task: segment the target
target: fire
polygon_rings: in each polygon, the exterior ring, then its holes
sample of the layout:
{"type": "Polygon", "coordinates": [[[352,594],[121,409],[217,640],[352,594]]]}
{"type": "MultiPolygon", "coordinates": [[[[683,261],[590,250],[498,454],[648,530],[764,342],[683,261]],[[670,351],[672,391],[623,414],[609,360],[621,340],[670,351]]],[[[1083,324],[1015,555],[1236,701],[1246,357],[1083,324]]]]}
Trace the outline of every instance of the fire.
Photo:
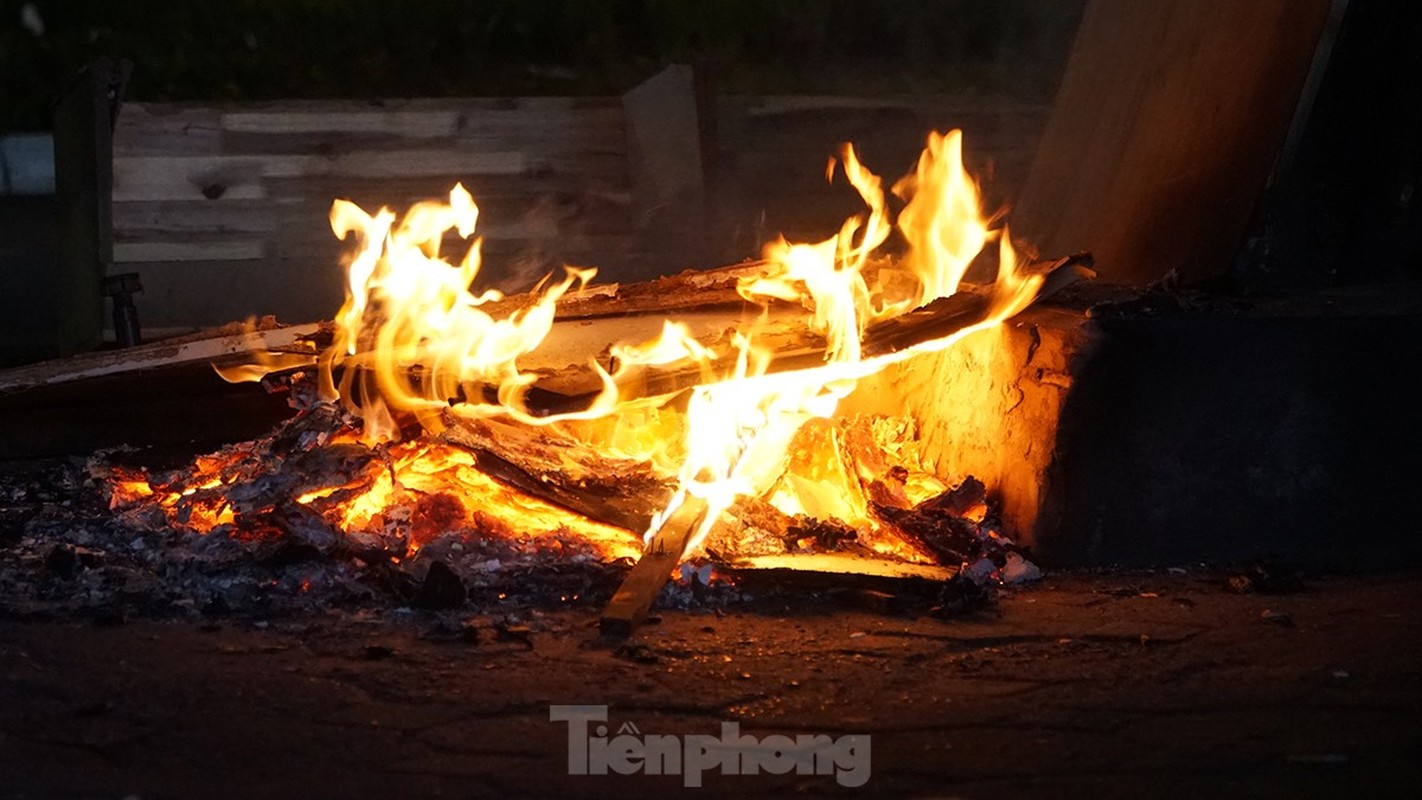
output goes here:
{"type": "Polygon", "coordinates": [[[351,202],[337,199],[331,210],[331,226],[338,238],[356,237],[357,250],[349,265],[347,299],[338,316],[335,344],[320,358],[323,397],[342,401],[365,420],[364,438],[371,443],[399,438],[390,410],[411,412],[429,429],[439,428],[438,412],[449,407],[450,398],[465,397],[458,410],[469,417],[520,412],[520,396],[532,380],[517,370],[517,359],[535,349],[551,329],[557,300],[576,284],[583,285],[596,271],[567,268],[563,279],[544,286],[534,305],[497,320],[479,307],[503,296],[493,289],[476,295],[469,291],[481,268],[480,239],[474,239],[456,265],[441,257],[442,239],[448,230],[467,240],[475,230],[479,210],[463,185],[455,185],[447,203],[425,202],[414,205],[396,226],[394,214],[384,208],[372,217],[351,202]],[[498,403],[484,402],[482,387],[496,387],[498,403]],[[344,367],[340,383],[333,379],[335,367],[344,367]]]}
{"type": "MultiPolygon", "coordinates": [[[[764,275],[742,283],[741,292],[749,299],[768,296],[803,302],[810,311],[809,327],[824,334],[829,344],[825,366],[768,375],[768,359],[757,358],[758,368],[750,369],[753,340],[746,338],[735,379],[697,387],[689,411],[688,456],[680,472],[681,487],[672,509],[690,495],[704,500],[709,508],[697,532],[698,541],[706,536],[721,513],[738,497],[764,495],[785,471],[792,437],[810,420],[829,418],[858,380],[917,353],[947,347],[976,330],[995,325],[1026,307],[1035,297],[1043,278],[1020,273],[1021,261],[1004,228],[994,232],[980,210],[979,189],[961,163],[961,131],[931,135],[914,175],[897,182],[893,190],[908,201],[896,225],[908,246],[903,262],[918,280],[917,291],[908,300],[891,299],[882,284],[866,278],[869,255],[887,239],[885,201],[879,178],[862,167],[850,146],[845,149],[844,171],[869,208],[868,213],[846,221],[837,237],[815,244],[772,243],[764,253],[771,269],[764,275]],[[870,320],[890,317],[955,293],[973,260],[993,237],[999,240],[999,268],[989,318],[949,336],[888,356],[861,358],[861,337],[870,320]]],[[[776,505],[788,514],[824,512],[815,493],[793,490],[776,494],[776,505]]],[[[837,507],[834,517],[851,523],[873,524],[867,512],[837,507]]]]}
{"type": "MultiPolygon", "coordinates": [[[[675,480],[676,492],[647,535],[692,497],[705,506],[694,537],[702,541],[738,499],[761,498],[786,516],[807,515],[881,533],[859,478],[841,455],[842,436],[829,421],[859,380],[920,352],[944,348],[976,330],[997,324],[1031,303],[1041,286],[1002,227],[984,212],[977,184],[962,164],[962,134],[932,134],[914,172],[890,187],[904,205],[894,220],[882,180],[863,165],[850,145],[831,164],[861,196],[867,209],[820,243],[771,242],[760,274],[740,280],[737,289],[746,300],[764,306],[767,314],[735,331],[729,349],[699,341],[685,324],[669,319],[651,341],[617,342],[611,349],[612,367],[590,364],[602,383],[596,397],[583,411],[540,415],[525,402],[536,377],[519,364],[549,336],[560,299],[590,282],[596,271],[566,266],[563,276],[545,278],[522,308],[501,316],[486,309],[503,295],[474,289],[482,263],[477,204],[462,184],[453,187],[446,202],[419,202],[400,218],[386,208],[370,214],[348,201],[336,200],[329,215],[334,234],[355,244],[347,269],[347,299],[337,315],[334,343],[317,359],[321,396],[359,418],[361,442],[381,448],[389,468],[372,471],[363,490],[352,496],[333,486],[310,487],[295,499],[303,506],[319,508],[345,532],[392,525],[419,526],[391,512],[438,517],[438,526],[499,528],[483,509],[495,509],[525,536],[575,528],[609,555],[636,555],[625,536],[509,488],[481,472],[469,455],[424,438],[400,441],[413,422],[430,435],[466,420],[501,416],[529,426],[550,426],[613,455],[644,460],[675,480]],[[867,327],[954,294],[982,250],[996,240],[998,266],[987,319],[954,334],[890,354],[865,355],[867,327]],[[803,308],[804,327],[825,339],[824,362],[810,368],[776,371],[775,350],[763,333],[771,303],[803,308]],[[632,389],[640,369],[684,365],[701,375],[682,411],[632,389]],[[457,259],[444,255],[450,234],[463,244],[457,259]]],[[[921,550],[886,536],[870,536],[873,549],[923,559],[921,550]]],[[[231,518],[231,508],[203,506],[197,522],[209,528],[231,518]]],[[[185,501],[179,492],[161,501],[173,508],[185,501]]],[[[269,369],[260,367],[233,377],[258,377],[269,369]]],[[[143,495],[137,486],[125,488],[126,499],[143,495]]]]}
{"type": "MultiPolygon", "coordinates": [[[[970,265],[993,235],[981,213],[981,200],[977,184],[967,172],[962,162],[962,131],[954,130],[945,135],[931,134],[913,175],[904,177],[894,187],[894,192],[908,201],[898,220],[898,226],[912,248],[908,266],[919,280],[919,290],[914,303],[919,306],[956,292],[970,265]]],[[[1016,270],[1005,265],[999,277],[1011,278],[1016,270]]],[[[1005,231],[1001,239],[1004,249],[1011,250],[1005,231]]]]}
{"type": "MultiPolygon", "coordinates": [[[[477,468],[470,453],[434,443],[413,441],[400,443],[390,448],[391,467],[379,470],[369,488],[343,507],[334,506],[339,529],[349,532],[378,532],[391,525],[403,527],[411,554],[443,532],[469,530],[517,541],[530,541],[572,531],[583,541],[592,544],[604,559],[633,558],[641,551],[624,530],[589,520],[503,485],[477,468]]],[[[318,503],[325,497],[317,495],[307,502],[318,503]]]]}
{"type": "MultiPolygon", "coordinates": [[[[378,455],[342,433],[323,441],[310,452],[345,453],[350,458],[334,458],[328,468],[307,476],[307,465],[288,465],[286,480],[294,480],[291,503],[310,510],[313,523],[345,536],[353,549],[409,556],[442,534],[459,533],[536,546],[571,539],[604,561],[635,557],[640,551],[639,538],[626,530],[592,520],[499,483],[477,468],[470,453],[432,441],[403,441],[383,449],[378,455]]],[[[145,511],[150,500],[169,523],[203,535],[231,525],[260,536],[266,518],[292,512],[283,497],[252,493],[246,488],[263,480],[282,485],[281,467],[267,450],[270,440],[252,446],[234,446],[201,459],[173,481],[119,469],[108,482],[110,509],[145,511]]]]}

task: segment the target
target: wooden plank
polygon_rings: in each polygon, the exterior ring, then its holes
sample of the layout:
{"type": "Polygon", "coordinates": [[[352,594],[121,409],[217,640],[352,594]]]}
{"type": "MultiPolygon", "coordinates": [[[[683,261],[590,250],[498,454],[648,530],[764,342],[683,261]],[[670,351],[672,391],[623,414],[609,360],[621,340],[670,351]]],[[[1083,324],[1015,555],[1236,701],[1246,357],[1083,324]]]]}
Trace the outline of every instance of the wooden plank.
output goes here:
{"type": "Polygon", "coordinates": [[[269,233],[277,230],[284,214],[289,212],[290,203],[284,198],[246,201],[231,200],[221,203],[198,201],[128,201],[115,203],[113,209],[113,224],[116,243],[127,239],[180,237],[196,233],[244,234],[269,233]]]}
{"type": "Polygon", "coordinates": [[[502,174],[517,175],[528,169],[530,160],[524,153],[514,151],[498,152],[463,152],[452,149],[398,150],[355,152],[328,157],[320,156],[277,156],[264,159],[263,175],[267,177],[284,177],[322,175],[380,178],[401,176],[502,174]]]}
{"type": "Polygon", "coordinates": [[[7,393],[144,370],[188,364],[220,362],[242,357],[253,352],[297,347],[299,343],[319,333],[323,329],[320,323],[280,327],[272,330],[233,333],[159,342],[113,351],[101,351],[0,371],[0,393],[7,393]]]}
{"type": "Polygon", "coordinates": [[[552,130],[524,131],[517,130],[486,133],[461,132],[446,136],[412,136],[395,133],[326,131],[275,134],[243,131],[222,133],[222,154],[235,156],[250,155],[309,155],[328,159],[359,153],[419,149],[446,149],[453,152],[519,152],[531,157],[558,158],[575,165],[577,156],[625,156],[627,150],[622,126],[597,128],[584,125],[577,119],[571,119],[552,130]],[[578,137],[571,136],[569,131],[578,131],[578,137]]]}
{"type": "Polygon", "coordinates": [[[144,242],[122,241],[115,242],[113,246],[113,260],[115,264],[142,262],[240,261],[260,260],[267,255],[267,243],[258,239],[230,239],[201,242],[174,241],[170,239],[144,242]]]}
{"type": "MultiPolygon", "coordinates": [[[[983,321],[991,311],[991,301],[986,288],[962,291],[901,316],[871,325],[864,331],[863,350],[866,358],[896,353],[920,344],[944,338],[983,321]]],[[[587,315],[595,308],[615,309],[618,303],[645,296],[640,313],[657,314],[700,297],[705,317],[699,324],[710,328],[719,317],[722,331],[728,329],[736,314],[711,311],[709,299],[722,291],[739,300],[732,290],[690,291],[674,277],[620,288],[615,295],[590,298],[583,310],[576,301],[570,304],[569,315],[587,315]]],[[[768,371],[783,372],[824,366],[824,338],[805,329],[803,313],[797,308],[785,313],[773,313],[760,342],[777,353],[768,371]]],[[[671,395],[705,382],[700,365],[677,363],[642,368],[622,388],[621,399],[671,395]]],[[[586,403],[601,389],[601,378],[583,361],[573,361],[536,386],[586,403]]],[[[1089,254],[1059,259],[1038,270],[1048,275],[1036,300],[1046,299],[1067,286],[1092,277],[1089,254]]],[[[566,347],[555,343],[560,336],[578,337],[585,353],[597,328],[561,315],[550,335],[554,351],[576,351],[576,346],[566,347]]],[[[728,340],[703,340],[713,352],[719,351],[722,360],[733,358],[728,340]]],[[[515,305],[519,299],[504,302],[515,305]]]]}
{"type": "Polygon", "coordinates": [[[1219,274],[1228,269],[1284,138],[1330,7],[1330,0],[1255,0],[1251,2],[1092,0],[1088,5],[1043,139],[1013,219],[1013,231],[1049,253],[1091,248],[1106,281],[1142,284],[1176,269],[1187,281],[1219,274]]]}
{"type": "Polygon", "coordinates": [[[330,157],[309,155],[180,157],[137,157],[114,159],[114,201],[258,199],[267,196],[261,181],[265,178],[327,176],[378,179],[390,177],[446,176],[469,177],[485,174],[519,175],[533,167],[528,157],[519,152],[460,152],[453,150],[396,150],[347,153],[330,157]]]}
{"type": "Polygon", "coordinates": [[[164,104],[125,103],[119,114],[114,133],[114,157],[197,155],[218,155],[222,153],[220,112],[216,107],[164,104]]]}
{"type": "Polygon", "coordinates": [[[221,114],[220,123],[223,131],[271,134],[302,133],[382,133],[414,138],[436,138],[452,136],[458,129],[461,119],[460,113],[452,109],[414,111],[369,110],[364,109],[356,111],[325,112],[291,110],[275,111],[234,111],[221,114]]]}
{"type": "Polygon", "coordinates": [[[362,145],[383,149],[426,145],[435,140],[463,148],[506,150],[624,152],[626,147],[621,110],[614,97],[601,105],[579,105],[562,98],[539,98],[540,102],[451,98],[402,104],[378,104],[361,101],[298,101],[230,106],[197,106],[163,103],[126,105],[116,132],[116,155],[121,157],[167,155],[244,155],[299,152],[343,152],[362,145]]]}
{"type": "Polygon", "coordinates": [[[482,210],[486,198],[498,201],[516,200],[524,204],[548,202],[561,203],[565,200],[598,202],[621,207],[627,213],[631,206],[625,159],[617,158],[583,165],[581,172],[550,169],[518,175],[468,175],[404,176],[385,178],[326,176],[305,176],[265,179],[262,184],[272,198],[314,203],[328,210],[332,199],[346,198],[371,211],[382,205],[402,211],[415,201],[446,198],[454,183],[462,181],[482,210]]]}
{"type": "Polygon", "coordinates": [[[705,501],[688,495],[680,506],[666,519],[653,536],[642,556],[632,569],[603,612],[600,621],[600,631],[605,637],[629,637],[644,619],[661,590],[682,558],[707,510],[705,501]]]}
{"type": "Polygon", "coordinates": [[[261,182],[264,166],[260,157],[195,156],[140,156],[115,158],[113,162],[114,178],[112,197],[114,202],[180,200],[205,200],[214,202],[240,200],[255,200],[265,198],[266,192],[261,182]]]}
{"type": "MultiPolygon", "coordinates": [[[[291,258],[311,255],[333,263],[351,245],[339,242],[328,228],[329,198],[298,201],[292,197],[252,204],[228,216],[222,204],[174,201],[116,204],[115,255],[116,262],[168,262],[260,259],[269,256],[291,258]]],[[[506,243],[538,244],[555,258],[573,259],[575,255],[615,254],[628,228],[626,208],[592,197],[573,195],[565,199],[518,197],[480,204],[481,212],[477,234],[486,240],[486,252],[492,256],[508,249],[506,243]]],[[[408,202],[352,198],[371,212],[383,205],[404,209],[408,202]]],[[[456,259],[469,245],[451,234],[446,241],[447,253],[456,259]]],[[[490,262],[491,273],[502,265],[490,262]]]]}

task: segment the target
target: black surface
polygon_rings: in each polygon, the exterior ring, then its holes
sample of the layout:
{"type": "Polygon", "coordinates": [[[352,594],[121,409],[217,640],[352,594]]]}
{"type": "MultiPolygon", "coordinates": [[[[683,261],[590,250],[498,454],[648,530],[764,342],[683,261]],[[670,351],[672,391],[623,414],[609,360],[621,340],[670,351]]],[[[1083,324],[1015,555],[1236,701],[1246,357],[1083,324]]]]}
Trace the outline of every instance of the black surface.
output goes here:
{"type": "Polygon", "coordinates": [[[1422,537],[1417,537],[1416,487],[1422,480],[1415,347],[1422,314],[1394,290],[1392,301],[1373,294],[1351,302],[1304,296],[1247,311],[1228,307],[1140,310],[1100,317],[1101,345],[1084,369],[1064,412],[1059,446],[1060,512],[1037,552],[1045,562],[1063,564],[1228,562],[1268,555],[1315,567],[1375,568],[1422,563],[1422,537]]]}

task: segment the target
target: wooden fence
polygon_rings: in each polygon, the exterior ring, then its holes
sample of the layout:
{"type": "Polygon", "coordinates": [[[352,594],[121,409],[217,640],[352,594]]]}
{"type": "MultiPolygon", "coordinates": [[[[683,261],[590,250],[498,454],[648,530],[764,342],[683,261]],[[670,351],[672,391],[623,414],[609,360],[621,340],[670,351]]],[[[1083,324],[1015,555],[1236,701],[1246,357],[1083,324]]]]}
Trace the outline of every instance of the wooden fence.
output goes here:
{"type": "Polygon", "coordinates": [[[342,302],[342,245],[328,227],[331,200],[345,197],[372,211],[381,204],[399,210],[418,200],[445,196],[455,182],[463,182],[479,203],[488,284],[520,288],[562,263],[600,266],[606,280],[642,278],[757,256],[760,244],[781,230],[793,236],[827,235],[858,208],[851,189],[824,183],[824,163],[840,141],[857,140],[868,163],[891,180],[910,168],[929,128],[965,127],[970,158],[981,168],[993,163],[998,197],[1020,184],[1047,113],[1046,106],[957,98],[876,99],[807,97],[723,98],[713,105],[716,125],[699,118],[689,71],[666,73],[623,98],[432,99],[395,101],[297,101],[229,107],[167,104],[125,104],[117,120],[113,149],[113,273],[139,272],[145,291],[138,301],[148,329],[208,326],[268,313],[293,323],[329,317],[342,302]]]}

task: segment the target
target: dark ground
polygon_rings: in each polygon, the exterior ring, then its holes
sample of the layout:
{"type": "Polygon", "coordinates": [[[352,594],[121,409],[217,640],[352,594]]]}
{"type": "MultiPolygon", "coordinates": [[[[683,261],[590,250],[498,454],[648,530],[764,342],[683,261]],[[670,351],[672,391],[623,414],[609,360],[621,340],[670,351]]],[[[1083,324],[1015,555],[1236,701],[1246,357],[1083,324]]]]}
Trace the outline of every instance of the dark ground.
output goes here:
{"type": "MultiPolygon", "coordinates": [[[[1261,797],[1414,796],[1422,782],[1422,672],[1417,657],[1422,631],[1422,574],[1315,579],[1299,594],[1231,594],[1215,573],[1054,574],[1035,588],[1008,594],[976,619],[885,617],[804,595],[790,602],[766,596],[724,614],[667,612],[623,650],[597,644],[593,610],[467,617],[479,640],[433,633],[436,617],[408,612],[338,612],[259,623],[135,622],[106,626],[62,620],[0,621],[0,797],[629,796],[680,789],[679,777],[567,777],[566,727],[549,721],[549,703],[609,704],[612,726],[631,721],[644,733],[717,733],[722,719],[739,721],[747,733],[871,734],[873,793],[921,797],[1261,797]]],[[[709,775],[700,796],[823,795],[843,791],[827,777],[709,775]]]]}

